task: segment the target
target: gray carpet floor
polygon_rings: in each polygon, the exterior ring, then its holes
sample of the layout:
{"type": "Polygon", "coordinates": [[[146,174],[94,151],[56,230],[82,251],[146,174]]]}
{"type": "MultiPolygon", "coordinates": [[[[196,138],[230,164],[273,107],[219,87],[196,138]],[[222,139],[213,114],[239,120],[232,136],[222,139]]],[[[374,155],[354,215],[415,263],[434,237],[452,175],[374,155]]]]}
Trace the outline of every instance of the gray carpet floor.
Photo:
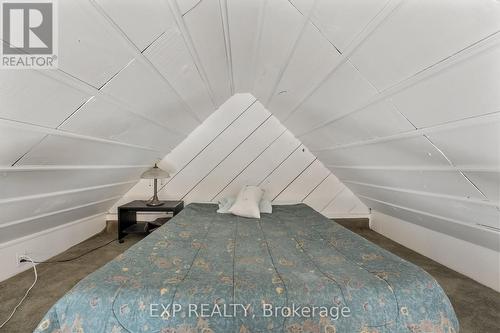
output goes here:
{"type": "MultiPolygon", "coordinates": [[[[350,228],[370,241],[421,267],[434,276],[447,293],[453,305],[459,319],[462,333],[500,333],[500,294],[468,278],[406,248],[364,227],[359,223],[353,223],[350,228]]],[[[63,263],[38,265],[39,281],[23,304],[8,324],[0,331],[11,333],[27,333],[32,332],[41,319],[51,306],[80,280],[118,255],[142,238],[132,235],[122,244],[115,242],[74,261],[63,263]]],[[[31,284],[33,280],[33,273],[31,269],[0,283],[0,322],[3,322],[31,284]]],[[[51,260],[59,260],[73,257],[98,246],[116,237],[116,233],[112,230],[103,232],[75,246],[51,260]]]]}

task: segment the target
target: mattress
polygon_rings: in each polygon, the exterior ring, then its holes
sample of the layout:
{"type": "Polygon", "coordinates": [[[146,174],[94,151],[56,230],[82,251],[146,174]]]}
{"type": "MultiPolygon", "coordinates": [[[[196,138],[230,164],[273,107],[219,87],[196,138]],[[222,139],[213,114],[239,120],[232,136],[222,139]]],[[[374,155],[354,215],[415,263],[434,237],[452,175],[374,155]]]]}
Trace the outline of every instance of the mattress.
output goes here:
{"type": "Polygon", "coordinates": [[[210,204],[190,204],[179,214],[163,226],[110,262],[81,281],[52,307],[41,321],[35,332],[162,332],[241,332],[458,332],[458,321],[448,298],[435,280],[420,268],[386,251],[319,214],[305,204],[274,206],[273,214],[263,214],[261,219],[251,219],[216,213],[217,206],[210,204]]]}

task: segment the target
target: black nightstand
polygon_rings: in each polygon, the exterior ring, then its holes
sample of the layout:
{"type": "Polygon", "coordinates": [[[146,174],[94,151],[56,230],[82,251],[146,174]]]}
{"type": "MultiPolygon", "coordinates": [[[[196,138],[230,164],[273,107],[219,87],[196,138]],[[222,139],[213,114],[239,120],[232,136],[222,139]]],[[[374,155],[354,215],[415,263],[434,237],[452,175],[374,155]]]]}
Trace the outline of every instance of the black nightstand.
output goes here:
{"type": "Polygon", "coordinates": [[[137,222],[137,212],[172,212],[173,216],[179,213],[183,209],[184,205],[183,201],[162,201],[164,204],[160,206],[147,206],[145,201],[140,200],[136,200],[118,207],[118,239],[120,243],[123,243],[123,237],[128,234],[135,233],[142,233],[147,234],[154,229],[166,222],[167,218],[160,218],[153,222],[137,222]]]}

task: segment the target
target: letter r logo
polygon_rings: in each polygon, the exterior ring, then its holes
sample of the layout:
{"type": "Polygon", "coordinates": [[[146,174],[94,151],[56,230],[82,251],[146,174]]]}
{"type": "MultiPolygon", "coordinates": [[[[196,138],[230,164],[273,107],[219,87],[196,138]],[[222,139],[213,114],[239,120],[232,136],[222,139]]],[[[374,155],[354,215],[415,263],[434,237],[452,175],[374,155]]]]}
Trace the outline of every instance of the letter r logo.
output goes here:
{"type": "Polygon", "coordinates": [[[3,54],[51,54],[53,50],[53,4],[49,2],[35,2],[31,3],[23,2],[2,2],[2,35],[4,43],[3,54]]]}

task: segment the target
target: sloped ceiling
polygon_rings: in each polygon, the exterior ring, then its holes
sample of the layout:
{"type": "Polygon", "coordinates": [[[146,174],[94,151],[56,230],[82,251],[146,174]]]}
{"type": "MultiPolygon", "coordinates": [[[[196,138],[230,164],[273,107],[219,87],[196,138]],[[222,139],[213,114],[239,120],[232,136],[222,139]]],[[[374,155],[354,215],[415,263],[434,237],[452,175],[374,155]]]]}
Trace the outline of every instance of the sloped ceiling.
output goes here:
{"type": "MultiPolygon", "coordinates": [[[[235,197],[243,186],[249,184],[259,185],[265,192],[265,197],[278,205],[303,202],[330,218],[365,217],[369,215],[368,208],[342,183],[254,97],[250,93],[234,95],[200,125],[193,132],[159,163],[160,167],[170,171],[170,177],[161,182],[159,194],[160,199],[182,200],[186,203],[195,202],[217,202],[222,198],[231,196],[235,197]]],[[[110,219],[116,218],[117,206],[133,200],[142,200],[152,196],[152,180],[141,180],[110,209],[110,219]]],[[[156,217],[141,215],[138,219],[147,219],[156,217]]]]}
{"type": "Polygon", "coordinates": [[[499,56],[500,4],[492,0],[341,0],[148,0],[142,1],[76,0],[59,2],[59,69],[55,71],[0,70],[0,205],[3,213],[0,222],[0,242],[93,214],[103,213],[134,184],[142,170],[167,154],[235,92],[250,92],[319,160],[371,208],[498,251],[500,172],[499,56]]]}

